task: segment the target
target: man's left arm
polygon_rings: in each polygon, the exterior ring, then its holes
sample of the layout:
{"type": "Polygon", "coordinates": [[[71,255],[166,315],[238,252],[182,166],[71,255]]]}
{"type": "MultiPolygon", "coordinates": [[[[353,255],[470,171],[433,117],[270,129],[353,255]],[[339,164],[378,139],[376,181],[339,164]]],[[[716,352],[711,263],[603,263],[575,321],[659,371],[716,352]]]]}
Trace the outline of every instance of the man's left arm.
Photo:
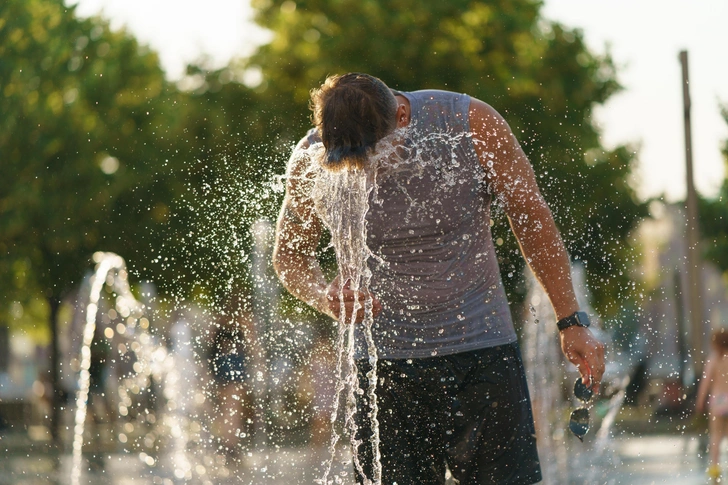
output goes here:
{"type": "MultiPolygon", "coordinates": [[[[503,206],[527,263],[546,292],[553,306],[557,320],[567,317],[579,310],[572,282],[569,257],[550,210],[540,191],[531,165],[512,131],[500,114],[484,102],[472,99],[470,109],[470,121],[475,148],[485,169],[488,185],[503,206]]],[[[561,348],[566,357],[576,366],[586,385],[598,388],[604,371],[604,347],[593,335],[588,328],[572,326],[560,331],[561,348]]]]}

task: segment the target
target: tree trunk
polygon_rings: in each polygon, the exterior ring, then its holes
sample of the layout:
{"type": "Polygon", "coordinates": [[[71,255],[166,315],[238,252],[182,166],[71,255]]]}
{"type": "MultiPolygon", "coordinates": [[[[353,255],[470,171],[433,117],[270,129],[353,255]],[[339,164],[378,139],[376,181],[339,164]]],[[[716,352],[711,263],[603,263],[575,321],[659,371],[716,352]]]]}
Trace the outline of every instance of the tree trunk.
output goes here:
{"type": "Polygon", "coordinates": [[[61,410],[64,400],[64,392],[61,387],[60,370],[60,361],[58,339],[59,335],[58,328],[58,317],[61,300],[55,296],[49,296],[48,301],[50,310],[49,319],[51,333],[50,352],[50,366],[49,370],[53,393],[51,397],[51,401],[52,407],[50,421],[50,430],[53,442],[57,446],[62,445],[60,433],[61,427],[61,410]]]}

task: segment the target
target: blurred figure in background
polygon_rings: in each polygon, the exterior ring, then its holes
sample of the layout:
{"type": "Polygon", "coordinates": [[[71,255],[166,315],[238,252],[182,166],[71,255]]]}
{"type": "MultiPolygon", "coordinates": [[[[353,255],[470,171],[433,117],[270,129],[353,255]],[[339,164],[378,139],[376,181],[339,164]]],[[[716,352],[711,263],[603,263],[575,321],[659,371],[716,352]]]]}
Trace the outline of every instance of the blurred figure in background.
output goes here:
{"type": "Polygon", "coordinates": [[[112,349],[110,341],[104,334],[104,329],[108,327],[101,325],[97,325],[95,335],[90,348],[91,354],[89,371],[89,406],[94,422],[100,424],[111,420],[111,413],[110,404],[106,392],[107,382],[109,374],[109,361],[112,349]]]}
{"type": "Polygon", "coordinates": [[[331,436],[331,414],[333,409],[336,381],[336,354],[331,336],[322,330],[317,330],[316,337],[311,350],[311,355],[306,369],[311,397],[311,444],[316,447],[323,447],[328,446],[331,436]]]}
{"type": "Polygon", "coordinates": [[[721,473],[720,462],[720,446],[723,439],[728,436],[728,332],[724,329],[719,329],[712,334],[712,346],[711,353],[706,363],[702,379],[699,386],[696,409],[697,413],[703,413],[707,402],[709,417],[709,431],[710,435],[709,446],[709,452],[710,464],[708,470],[709,477],[716,483],[720,482],[721,473]]]}
{"type": "Polygon", "coordinates": [[[251,370],[250,347],[247,343],[252,331],[252,316],[239,297],[234,297],[229,302],[219,318],[213,331],[213,337],[209,360],[212,373],[216,386],[216,395],[214,412],[216,421],[215,429],[221,444],[221,450],[232,457],[241,453],[241,438],[247,438],[252,430],[254,411],[252,388],[249,384],[251,370]]]}

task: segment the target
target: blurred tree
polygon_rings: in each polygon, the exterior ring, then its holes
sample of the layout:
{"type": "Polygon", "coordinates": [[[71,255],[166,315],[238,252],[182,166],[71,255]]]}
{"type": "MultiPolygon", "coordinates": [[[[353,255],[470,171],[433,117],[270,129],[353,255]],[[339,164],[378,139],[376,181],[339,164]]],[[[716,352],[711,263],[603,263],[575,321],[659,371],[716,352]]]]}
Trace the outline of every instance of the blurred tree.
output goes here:
{"type": "MultiPolygon", "coordinates": [[[[262,72],[262,83],[256,88],[269,112],[270,125],[285,139],[294,141],[309,127],[308,92],[330,74],[359,71],[377,75],[394,88],[405,90],[436,88],[464,92],[490,103],[505,116],[529,155],[573,258],[586,264],[589,284],[596,300],[594,305],[604,317],[617,317],[621,303],[633,290],[628,268],[635,262],[628,235],[646,211],[644,203],[639,202],[629,182],[635,152],[625,145],[609,150],[600,145],[599,131],[592,118],[594,108],[619,89],[614,65],[609,55],[598,56],[587,49],[581,32],[547,21],[539,16],[541,2],[532,0],[377,1],[331,0],[253,0],[257,23],[273,31],[273,40],[254,55],[249,66],[262,72]]],[[[514,301],[522,294],[521,270],[523,263],[514,240],[503,222],[495,229],[495,237],[505,241],[499,252],[503,277],[514,301]]]]}
{"type": "MultiPolygon", "coordinates": [[[[114,251],[128,258],[143,258],[136,264],[143,268],[152,257],[146,249],[152,244],[140,231],[167,218],[168,190],[163,187],[159,169],[161,144],[174,118],[163,111],[169,92],[157,58],[126,32],[111,32],[107,23],[99,19],[78,19],[74,7],[66,7],[62,0],[6,0],[0,4],[0,92],[3,98],[0,113],[0,268],[0,308],[7,308],[12,300],[24,302],[41,291],[48,303],[52,344],[51,377],[57,384],[59,358],[56,345],[58,309],[62,300],[90,268],[92,252],[99,250],[114,251]]],[[[52,432],[57,433],[57,416],[53,418],[52,432]]],[[[59,409],[57,391],[55,410],[59,409]]]]}
{"type": "MultiPolygon", "coordinates": [[[[728,138],[722,149],[726,171],[726,175],[718,195],[712,199],[699,199],[699,206],[700,227],[702,239],[708,243],[703,246],[703,252],[708,259],[718,266],[724,273],[728,273],[728,138]]],[[[722,116],[728,125],[728,104],[722,107],[722,116]]]]}

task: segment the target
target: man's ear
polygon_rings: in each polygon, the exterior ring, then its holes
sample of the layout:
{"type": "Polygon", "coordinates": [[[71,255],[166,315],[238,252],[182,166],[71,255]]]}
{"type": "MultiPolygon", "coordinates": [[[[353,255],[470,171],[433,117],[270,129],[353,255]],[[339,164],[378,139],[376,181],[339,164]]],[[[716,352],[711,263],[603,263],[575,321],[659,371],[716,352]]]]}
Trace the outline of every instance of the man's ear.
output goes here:
{"type": "Polygon", "coordinates": [[[397,107],[396,116],[396,123],[398,128],[405,127],[408,123],[408,114],[406,105],[403,103],[399,103],[397,107]]]}

